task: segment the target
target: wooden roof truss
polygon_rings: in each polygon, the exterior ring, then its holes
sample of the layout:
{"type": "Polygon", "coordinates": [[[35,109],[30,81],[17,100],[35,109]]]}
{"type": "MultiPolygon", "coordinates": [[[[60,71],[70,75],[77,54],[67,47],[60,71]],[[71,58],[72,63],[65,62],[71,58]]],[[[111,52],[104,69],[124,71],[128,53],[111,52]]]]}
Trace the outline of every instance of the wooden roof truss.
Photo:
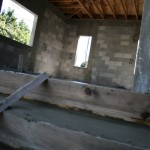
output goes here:
{"type": "Polygon", "coordinates": [[[116,19],[135,20],[140,20],[142,15],[143,10],[143,6],[144,0],[49,0],[49,2],[53,4],[57,9],[67,17],[73,19],[116,19]]]}

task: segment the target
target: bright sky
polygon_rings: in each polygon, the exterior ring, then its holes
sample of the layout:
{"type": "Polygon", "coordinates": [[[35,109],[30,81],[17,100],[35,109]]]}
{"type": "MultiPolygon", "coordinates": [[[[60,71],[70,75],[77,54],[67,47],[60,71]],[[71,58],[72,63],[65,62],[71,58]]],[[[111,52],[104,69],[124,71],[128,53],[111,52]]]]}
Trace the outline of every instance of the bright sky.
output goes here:
{"type": "Polygon", "coordinates": [[[17,19],[18,17],[18,21],[24,20],[24,21],[28,26],[31,32],[33,26],[34,18],[35,18],[33,14],[28,11],[26,11],[28,10],[24,8],[26,7],[21,6],[23,7],[19,6],[22,4],[19,5],[12,0],[3,0],[3,2],[1,12],[4,10],[7,11],[9,7],[13,10],[15,10],[14,14],[17,19]]]}

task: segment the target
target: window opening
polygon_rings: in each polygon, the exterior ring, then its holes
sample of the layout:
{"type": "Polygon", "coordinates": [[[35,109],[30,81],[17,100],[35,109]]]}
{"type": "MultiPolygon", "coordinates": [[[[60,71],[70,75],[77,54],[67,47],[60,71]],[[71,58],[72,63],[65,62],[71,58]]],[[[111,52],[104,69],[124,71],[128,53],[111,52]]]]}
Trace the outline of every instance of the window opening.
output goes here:
{"type": "Polygon", "coordinates": [[[79,36],[77,47],[76,55],[75,59],[75,63],[74,66],[76,67],[87,68],[88,62],[90,51],[91,46],[92,36],[79,36]]]}
{"type": "Polygon", "coordinates": [[[12,0],[3,0],[1,9],[0,14],[0,33],[1,35],[12,39],[23,44],[25,44],[31,46],[33,45],[34,36],[37,22],[38,16],[26,8],[22,5],[17,2],[18,1],[12,0]]]}

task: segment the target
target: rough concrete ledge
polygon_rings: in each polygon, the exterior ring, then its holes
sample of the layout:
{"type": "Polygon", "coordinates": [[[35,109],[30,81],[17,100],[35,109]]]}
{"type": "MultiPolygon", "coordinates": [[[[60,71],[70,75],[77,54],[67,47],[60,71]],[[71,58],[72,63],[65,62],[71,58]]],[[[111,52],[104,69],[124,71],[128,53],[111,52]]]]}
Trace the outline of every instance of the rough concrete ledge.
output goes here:
{"type": "MultiPolygon", "coordinates": [[[[97,86],[95,85],[78,82],[62,80],[49,78],[47,82],[44,83],[33,91],[33,92],[29,94],[24,98],[47,102],[53,104],[57,105],[61,107],[66,107],[77,108],[90,111],[98,115],[107,116],[126,120],[127,121],[138,122],[143,123],[148,125],[150,124],[149,120],[149,116],[142,118],[142,113],[149,113],[150,107],[150,95],[146,94],[141,94],[133,93],[129,91],[112,88],[97,86]]],[[[34,75],[22,74],[11,72],[0,71],[0,93],[10,94],[17,89],[34,78],[34,75]]]]}
{"type": "Polygon", "coordinates": [[[42,122],[29,121],[25,119],[12,114],[6,111],[0,118],[0,142],[2,142],[13,147],[14,148],[20,148],[36,150],[46,150],[50,149],[55,150],[96,150],[103,149],[120,150],[118,149],[125,150],[142,150],[143,148],[136,147],[131,145],[121,143],[109,140],[99,137],[95,137],[82,132],[79,132],[70,130],[63,128],[61,128],[50,123],[42,122]]]}

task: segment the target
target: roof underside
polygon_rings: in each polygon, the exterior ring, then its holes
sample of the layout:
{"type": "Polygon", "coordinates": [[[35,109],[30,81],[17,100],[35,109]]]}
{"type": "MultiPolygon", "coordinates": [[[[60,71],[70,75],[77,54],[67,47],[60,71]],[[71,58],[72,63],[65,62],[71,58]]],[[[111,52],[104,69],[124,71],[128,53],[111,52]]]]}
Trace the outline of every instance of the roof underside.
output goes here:
{"type": "Polygon", "coordinates": [[[143,10],[143,6],[144,0],[49,0],[56,8],[68,18],[73,19],[115,19],[134,20],[140,20],[142,15],[143,10]]]}

